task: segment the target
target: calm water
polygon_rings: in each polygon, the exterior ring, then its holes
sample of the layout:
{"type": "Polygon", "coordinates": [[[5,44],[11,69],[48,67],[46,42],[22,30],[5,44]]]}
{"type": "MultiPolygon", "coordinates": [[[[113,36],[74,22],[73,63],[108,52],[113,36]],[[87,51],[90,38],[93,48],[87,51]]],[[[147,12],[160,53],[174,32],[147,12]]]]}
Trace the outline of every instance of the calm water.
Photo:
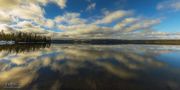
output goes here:
{"type": "Polygon", "coordinates": [[[51,45],[51,47],[44,47],[32,48],[27,50],[15,47],[7,48],[0,49],[0,89],[8,89],[19,88],[23,89],[36,90],[40,89],[43,90],[48,89],[55,90],[57,89],[64,90],[68,89],[73,90],[73,89],[78,90],[135,90],[180,90],[180,46],[146,45],[107,45],[103,45],[99,46],[95,45],[51,45]],[[15,50],[11,50],[12,48],[16,48],[15,50]]]}

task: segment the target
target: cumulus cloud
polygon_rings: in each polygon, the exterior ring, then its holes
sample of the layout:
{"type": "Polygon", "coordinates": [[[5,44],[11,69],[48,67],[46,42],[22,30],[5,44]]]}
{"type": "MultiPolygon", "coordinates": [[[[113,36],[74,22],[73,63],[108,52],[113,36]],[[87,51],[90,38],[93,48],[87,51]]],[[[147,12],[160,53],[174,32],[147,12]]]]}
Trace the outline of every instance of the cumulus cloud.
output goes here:
{"type": "Polygon", "coordinates": [[[61,24],[64,23],[71,25],[78,24],[82,24],[86,22],[86,20],[81,18],[80,17],[80,13],[65,13],[65,14],[61,16],[57,16],[55,19],[56,22],[61,24]]]}
{"type": "Polygon", "coordinates": [[[15,7],[20,4],[20,0],[0,0],[0,9],[14,8],[15,7]]]}
{"type": "Polygon", "coordinates": [[[66,7],[66,4],[67,0],[0,0],[1,4],[0,2],[0,22],[7,22],[12,21],[11,17],[17,17],[23,19],[29,19],[36,20],[37,22],[38,18],[40,21],[40,19],[44,18],[44,11],[42,7],[39,5],[45,5],[49,2],[53,2],[58,4],[62,9],[66,7]]]}
{"type": "Polygon", "coordinates": [[[56,25],[55,24],[54,20],[48,19],[47,20],[45,25],[50,28],[52,28],[56,25]]]}
{"type": "Polygon", "coordinates": [[[26,27],[33,27],[32,22],[27,21],[23,21],[16,24],[18,25],[15,26],[19,27],[23,27],[21,28],[26,27]]]}
{"type": "Polygon", "coordinates": [[[11,16],[7,15],[6,12],[0,11],[0,24],[9,23],[11,22],[11,16]]]}
{"type": "Polygon", "coordinates": [[[157,9],[160,10],[168,9],[174,11],[179,11],[180,9],[180,1],[178,0],[168,0],[163,2],[162,2],[157,5],[157,9]]]}
{"type": "Polygon", "coordinates": [[[122,29],[126,27],[126,26],[131,24],[139,20],[137,19],[139,18],[126,18],[121,22],[120,22],[114,26],[114,29],[122,29]]]}
{"type": "Polygon", "coordinates": [[[52,32],[50,31],[48,31],[42,27],[38,25],[33,24],[33,22],[29,21],[23,21],[19,22],[15,25],[10,26],[10,25],[5,24],[1,24],[0,27],[0,31],[2,31],[6,33],[13,33],[21,31],[22,32],[31,33],[44,34],[44,35],[52,32]]]}
{"type": "Polygon", "coordinates": [[[0,30],[4,30],[6,32],[15,32],[21,29],[23,31],[27,31],[31,32],[38,31],[36,32],[42,31],[44,32],[45,30],[39,26],[38,27],[34,25],[33,24],[33,23],[40,24],[39,22],[43,20],[44,16],[44,11],[40,5],[40,4],[44,4],[47,3],[47,0],[26,0],[28,1],[20,0],[1,0],[0,11],[0,23],[1,25],[0,30]],[[16,28],[16,27],[20,27],[21,28],[16,28]]]}
{"type": "Polygon", "coordinates": [[[111,23],[116,20],[129,15],[133,13],[129,11],[117,10],[119,11],[112,12],[107,14],[101,19],[96,21],[95,24],[107,24],[111,23]]]}
{"type": "Polygon", "coordinates": [[[151,28],[152,26],[157,24],[161,22],[160,21],[159,19],[156,19],[152,20],[144,20],[136,23],[126,28],[124,31],[129,32],[136,30],[141,30],[151,28]]]}
{"type": "Polygon", "coordinates": [[[48,34],[49,32],[43,28],[39,26],[34,26],[32,27],[26,27],[16,30],[19,31],[28,33],[32,33],[43,34],[48,34]]]}
{"type": "MultiPolygon", "coordinates": [[[[111,22],[111,23],[115,20],[117,20],[113,18],[119,18],[122,19],[118,22],[112,27],[105,26],[99,25],[100,20],[98,20],[94,21],[97,23],[91,22],[93,23],[87,23],[86,21],[81,23],[75,24],[67,23],[69,24],[63,25],[64,24],[58,25],[59,30],[62,30],[62,32],[58,33],[60,35],[55,38],[65,38],[63,37],[72,38],[122,38],[120,37],[122,33],[131,32],[133,32],[138,30],[141,31],[150,30],[153,26],[158,24],[160,23],[160,19],[152,19],[144,18],[134,17],[133,15],[127,14],[131,16],[125,16],[121,14],[120,16],[119,12],[120,13],[119,11],[120,10],[112,12],[110,15],[108,13],[107,16],[102,19],[101,18],[101,22],[111,22]],[[116,17],[117,13],[118,13],[119,16],[116,17]],[[98,23],[96,22],[98,21],[98,23]]],[[[71,21],[70,19],[64,19],[64,16],[62,17],[63,16],[56,18],[56,22],[57,21],[63,22],[68,21],[66,22],[71,21]]],[[[71,19],[73,18],[77,18],[78,15],[72,15],[76,17],[71,17],[71,19]]],[[[129,12],[128,12],[126,13],[131,13],[129,12]]],[[[124,36],[123,34],[122,36],[124,36]]]]}
{"type": "Polygon", "coordinates": [[[43,13],[44,13],[41,7],[35,4],[31,4],[25,5],[27,4],[23,5],[22,5],[17,8],[14,8],[11,12],[10,10],[9,14],[14,16],[17,17],[24,19],[29,19],[42,18],[43,17],[43,13]]]}

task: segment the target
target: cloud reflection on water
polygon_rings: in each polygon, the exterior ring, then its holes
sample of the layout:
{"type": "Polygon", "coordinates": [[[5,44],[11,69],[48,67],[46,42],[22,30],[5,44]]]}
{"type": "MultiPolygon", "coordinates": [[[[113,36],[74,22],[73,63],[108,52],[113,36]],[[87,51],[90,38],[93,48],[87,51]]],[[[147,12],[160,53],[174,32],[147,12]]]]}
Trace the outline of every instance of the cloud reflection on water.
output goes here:
{"type": "Polygon", "coordinates": [[[18,88],[27,88],[31,89],[36,88],[62,88],[60,89],[66,88],[70,88],[79,89],[77,88],[89,89],[118,88],[126,88],[130,89],[136,88],[140,90],[150,88],[155,89],[167,89],[167,87],[175,88],[179,88],[176,83],[180,82],[180,78],[177,77],[180,73],[176,69],[172,69],[167,63],[160,61],[155,58],[161,54],[172,52],[174,52],[174,46],[149,46],[141,45],[143,46],[133,45],[126,45],[108,46],[86,45],[53,45],[49,48],[45,48],[38,51],[31,52],[17,53],[16,54],[12,53],[6,53],[6,51],[1,52],[0,57],[1,55],[0,66],[0,87],[7,83],[12,82],[18,83],[18,88]],[[176,81],[170,77],[171,75],[176,77],[176,81]]]}

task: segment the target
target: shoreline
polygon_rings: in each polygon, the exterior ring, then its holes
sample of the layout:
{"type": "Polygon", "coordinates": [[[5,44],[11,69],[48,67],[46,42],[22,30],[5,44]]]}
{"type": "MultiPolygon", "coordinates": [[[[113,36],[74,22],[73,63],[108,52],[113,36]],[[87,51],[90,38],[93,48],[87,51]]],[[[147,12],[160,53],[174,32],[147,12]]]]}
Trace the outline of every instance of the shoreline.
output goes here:
{"type": "Polygon", "coordinates": [[[92,45],[114,45],[129,44],[145,44],[160,45],[180,45],[180,40],[164,40],[166,39],[162,40],[127,40],[111,39],[85,39],[87,40],[83,39],[68,39],[68,40],[63,39],[61,40],[51,40],[51,42],[23,42],[7,41],[0,41],[0,45],[5,45],[20,44],[48,44],[46,43],[55,44],[80,44],[87,45],[85,44],[92,45]]]}
{"type": "Polygon", "coordinates": [[[180,45],[180,40],[127,40],[111,39],[96,39],[86,40],[80,39],[76,40],[71,39],[67,40],[52,40],[51,43],[54,44],[85,44],[100,45],[116,45],[120,44],[118,45],[125,44],[145,44],[160,45],[180,45]]]}

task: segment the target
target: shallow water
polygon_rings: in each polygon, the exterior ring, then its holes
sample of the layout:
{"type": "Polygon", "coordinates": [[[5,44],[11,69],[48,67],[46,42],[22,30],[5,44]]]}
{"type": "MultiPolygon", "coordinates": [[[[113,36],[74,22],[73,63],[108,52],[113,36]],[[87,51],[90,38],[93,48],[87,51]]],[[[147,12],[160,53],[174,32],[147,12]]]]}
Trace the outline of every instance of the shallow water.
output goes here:
{"type": "Polygon", "coordinates": [[[42,89],[40,90],[50,89],[54,90],[59,89],[64,90],[68,89],[83,90],[138,90],[180,90],[180,46],[166,45],[104,45],[51,45],[51,47],[45,47],[37,49],[26,50],[22,49],[21,52],[10,52],[9,49],[5,50],[1,50],[0,55],[0,88],[5,89],[24,89],[35,90],[42,89]]]}

